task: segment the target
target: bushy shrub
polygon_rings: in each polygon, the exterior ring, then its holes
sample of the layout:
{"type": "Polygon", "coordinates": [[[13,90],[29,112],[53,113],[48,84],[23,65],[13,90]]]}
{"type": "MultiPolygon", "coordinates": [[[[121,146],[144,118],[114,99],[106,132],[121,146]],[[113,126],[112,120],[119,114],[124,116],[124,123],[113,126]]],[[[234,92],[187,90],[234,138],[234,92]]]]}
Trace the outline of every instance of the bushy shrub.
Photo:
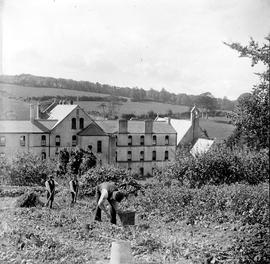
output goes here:
{"type": "Polygon", "coordinates": [[[14,185],[24,186],[37,185],[43,185],[48,175],[53,173],[56,169],[56,165],[54,161],[47,159],[48,160],[43,160],[38,156],[30,152],[27,152],[18,154],[6,168],[5,171],[5,176],[7,180],[7,184],[14,185]]]}
{"type": "Polygon", "coordinates": [[[90,195],[94,195],[95,191],[95,187],[99,184],[103,182],[113,182],[117,184],[115,185],[118,185],[126,183],[129,185],[131,185],[135,188],[140,188],[140,187],[133,178],[127,170],[121,168],[117,168],[112,166],[108,166],[106,167],[102,167],[92,168],[82,175],[80,179],[81,185],[80,189],[80,193],[87,196],[90,195]]]}
{"type": "Polygon", "coordinates": [[[269,170],[269,165],[268,150],[253,151],[245,150],[232,150],[218,145],[216,148],[196,157],[191,156],[181,156],[174,162],[170,163],[164,168],[157,173],[159,180],[168,182],[174,179],[178,180],[181,183],[193,188],[200,187],[206,184],[220,185],[221,184],[229,184],[239,182],[246,182],[250,184],[257,184],[268,180],[269,170]]]}

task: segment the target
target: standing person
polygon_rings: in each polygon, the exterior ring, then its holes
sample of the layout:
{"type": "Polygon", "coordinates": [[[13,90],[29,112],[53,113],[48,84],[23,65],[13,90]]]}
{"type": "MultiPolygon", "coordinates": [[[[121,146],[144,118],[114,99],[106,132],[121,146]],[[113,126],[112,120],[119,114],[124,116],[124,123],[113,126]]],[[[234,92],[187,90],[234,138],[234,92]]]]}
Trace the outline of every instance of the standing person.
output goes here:
{"type": "Polygon", "coordinates": [[[96,196],[97,206],[95,214],[95,220],[97,221],[101,221],[101,211],[103,210],[110,219],[111,224],[116,224],[116,213],[119,213],[119,204],[123,199],[126,195],[122,192],[118,190],[115,184],[111,182],[106,182],[99,184],[96,188],[96,196]],[[106,199],[108,200],[110,207],[110,214],[108,213],[104,203],[106,199]]]}
{"type": "Polygon", "coordinates": [[[75,203],[76,203],[77,199],[79,185],[76,175],[74,174],[72,179],[70,180],[69,184],[71,195],[71,205],[75,203]]]}
{"type": "Polygon", "coordinates": [[[52,208],[53,200],[54,202],[55,189],[56,181],[54,179],[53,175],[50,175],[48,180],[45,183],[45,185],[47,193],[47,201],[46,205],[47,207],[50,203],[50,208],[52,208]]]}

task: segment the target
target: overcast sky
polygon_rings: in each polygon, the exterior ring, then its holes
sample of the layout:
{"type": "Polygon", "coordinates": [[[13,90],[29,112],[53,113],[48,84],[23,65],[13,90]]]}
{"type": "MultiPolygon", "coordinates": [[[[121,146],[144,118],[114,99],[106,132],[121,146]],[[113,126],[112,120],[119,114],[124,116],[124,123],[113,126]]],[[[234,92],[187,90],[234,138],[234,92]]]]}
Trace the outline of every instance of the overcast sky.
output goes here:
{"type": "Polygon", "coordinates": [[[223,44],[223,40],[227,42],[235,41],[246,44],[251,36],[261,43],[270,31],[270,0],[151,0],[46,0],[0,0],[4,2],[2,14],[3,31],[2,35],[3,69],[3,74],[15,74],[28,73],[36,75],[69,78],[77,80],[86,80],[120,86],[136,87],[147,89],[153,88],[159,90],[163,87],[170,92],[179,93],[197,94],[208,91],[218,98],[226,96],[231,99],[236,99],[241,93],[250,91],[258,79],[252,72],[261,71],[262,67],[252,68],[248,59],[244,58],[238,58],[238,54],[223,44]]]}

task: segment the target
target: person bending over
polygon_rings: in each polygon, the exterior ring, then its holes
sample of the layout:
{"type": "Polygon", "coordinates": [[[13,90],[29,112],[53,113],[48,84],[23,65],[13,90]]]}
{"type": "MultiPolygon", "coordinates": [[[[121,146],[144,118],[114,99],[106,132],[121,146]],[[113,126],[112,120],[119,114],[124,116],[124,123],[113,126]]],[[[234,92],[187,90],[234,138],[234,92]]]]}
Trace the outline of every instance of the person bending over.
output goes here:
{"type": "Polygon", "coordinates": [[[126,195],[126,194],[118,190],[115,184],[111,182],[106,182],[99,184],[96,188],[96,198],[97,206],[95,214],[95,220],[97,221],[101,221],[101,211],[103,210],[110,219],[111,224],[116,224],[116,214],[120,212],[119,208],[119,204],[123,199],[126,195]],[[109,214],[104,204],[105,200],[109,201],[110,212],[109,214]]]}

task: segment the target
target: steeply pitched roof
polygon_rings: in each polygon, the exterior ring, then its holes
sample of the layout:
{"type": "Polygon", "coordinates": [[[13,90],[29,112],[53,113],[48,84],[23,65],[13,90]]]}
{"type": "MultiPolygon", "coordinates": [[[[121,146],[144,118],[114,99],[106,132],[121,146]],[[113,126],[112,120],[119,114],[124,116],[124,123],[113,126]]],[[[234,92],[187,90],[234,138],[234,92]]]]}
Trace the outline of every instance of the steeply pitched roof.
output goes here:
{"type": "Polygon", "coordinates": [[[0,133],[44,133],[48,132],[48,129],[47,129],[41,124],[37,121],[36,120],[32,123],[30,120],[24,121],[26,120],[1,120],[0,123],[0,133]]]}
{"type": "MultiPolygon", "coordinates": [[[[188,131],[192,125],[191,121],[190,120],[174,119],[170,119],[171,126],[176,130],[177,134],[177,145],[179,144],[182,139],[188,131]]],[[[157,117],[155,120],[161,123],[162,122],[164,122],[168,123],[168,119],[167,117],[161,118],[163,117],[157,117]]]]}
{"type": "MultiPolygon", "coordinates": [[[[119,130],[119,120],[105,120],[101,121],[96,121],[97,124],[102,128],[105,133],[117,133],[119,130]]],[[[129,120],[128,121],[128,133],[134,134],[139,133],[145,134],[145,121],[129,120]]],[[[176,132],[173,127],[168,124],[165,122],[155,122],[154,120],[153,125],[153,133],[162,133],[171,134],[171,133],[175,134],[176,132]]]]}
{"type": "Polygon", "coordinates": [[[197,139],[196,143],[195,143],[190,151],[190,153],[194,156],[202,154],[208,151],[213,144],[214,142],[214,140],[208,139],[200,138],[198,139],[197,139]]]}
{"type": "Polygon", "coordinates": [[[49,114],[48,120],[57,120],[57,121],[52,128],[56,127],[60,122],[64,119],[75,109],[76,109],[77,105],[58,105],[54,107],[49,114]]]}
{"type": "Polygon", "coordinates": [[[78,133],[79,136],[103,136],[107,134],[94,122],[93,122],[88,125],[88,126],[78,133]]]}

